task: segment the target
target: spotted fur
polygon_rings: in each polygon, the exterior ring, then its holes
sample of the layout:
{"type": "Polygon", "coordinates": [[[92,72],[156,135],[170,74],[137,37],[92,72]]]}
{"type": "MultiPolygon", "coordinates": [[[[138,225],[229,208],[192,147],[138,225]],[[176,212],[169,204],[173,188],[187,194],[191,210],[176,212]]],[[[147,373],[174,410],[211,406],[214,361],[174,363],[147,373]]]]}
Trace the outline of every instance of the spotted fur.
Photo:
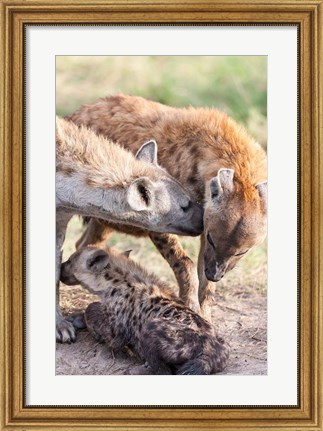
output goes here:
{"type": "Polygon", "coordinates": [[[91,303],[85,313],[85,320],[88,328],[98,340],[105,341],[113,349],[129,348],[140,358],[146,361],[152,374],[211,374],[223,370],[227,361],[229,349],[212,325],[185,305],[172,292],[168,285],[147,272],[132,260],[111,250],[104,251],[93,247],[86,247],[76,252],[62,265],[61,280],[68,285],[80,284],[91,292],[99,295],[101,302],[91,303]]]}

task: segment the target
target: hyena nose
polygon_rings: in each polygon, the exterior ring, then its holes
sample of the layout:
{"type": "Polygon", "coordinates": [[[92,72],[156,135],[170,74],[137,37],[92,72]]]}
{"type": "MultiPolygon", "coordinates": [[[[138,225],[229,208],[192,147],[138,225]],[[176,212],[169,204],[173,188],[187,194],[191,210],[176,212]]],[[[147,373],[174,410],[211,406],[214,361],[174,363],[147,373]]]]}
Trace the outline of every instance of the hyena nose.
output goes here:
{"type": "Polygon", "coordinates": [[[214,274],[215,281],[219,281],[224,277],[226,270],[227,265],[224,263],[216,263],[215,268],[215,276],[214,274]]]}
{"type": "Polygon", "coordinates": [[[209,268],[209,267],[205,269],[205,274],[207,279],[211,281],[217,282],[221,280],[224,276],[226,267],[225,266],[216,264],[215,266],[215,270],[214,268],[209,268]]]}
{"type": "Polygon", "coordinates": [[[206,278],[210,281],[218,282],[219,281],[223,278],[224,274],[218,274],[214,272],[214,268],[213,270],[208,268],[206,268],[205,271],[206,278]]]}

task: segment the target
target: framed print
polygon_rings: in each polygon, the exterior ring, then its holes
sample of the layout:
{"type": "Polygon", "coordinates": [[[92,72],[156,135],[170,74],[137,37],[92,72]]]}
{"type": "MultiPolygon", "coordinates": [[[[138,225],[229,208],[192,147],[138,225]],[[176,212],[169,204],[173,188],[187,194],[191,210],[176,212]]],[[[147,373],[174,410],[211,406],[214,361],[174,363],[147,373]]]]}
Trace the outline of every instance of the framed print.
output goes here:
{"type": "Polygon", "coordinates": [[[1,127],[1,343],[1,429],[185,429],[322,429],[322,275],[321,271],[322,191],[320,184],[322,149],[322,1],[276,2],[170,2],[68,2],[1,1],[1,127]],[[253,205],[235,206],[244,172],[258,172],[251,191],[243,189],[245,203],[251,192],[253,205]],[[213,170],[211,151],[205,148],[221,142],[217,155],[224,164],[213,170]],[[112,230],[122,231],[108,239],[112,251],[80,246],[103,243],[112,230]],[[55,325],[55,284],[61,279],[58,318],[55,325]],[[130,225],[152,239],[128,236],[130,225]],[[110,224],[104,224],[104,203],[111,205],[110,224]],[[81,268],[94,274],[93,285],[80,275],[81,268]],[[96,189],[104,180],[103,190],[104,202],[97,201],[96,189]],[[201,241],[185,236],[179,241],[175,234],[201,235],[201,241]],[[109,286],[109,296],[93,286],[109,286]],[[172,294],[166,285],[180,285],[172,294]],[[227,233],[219,234],[223,226],[228,226],[227,233]]]}

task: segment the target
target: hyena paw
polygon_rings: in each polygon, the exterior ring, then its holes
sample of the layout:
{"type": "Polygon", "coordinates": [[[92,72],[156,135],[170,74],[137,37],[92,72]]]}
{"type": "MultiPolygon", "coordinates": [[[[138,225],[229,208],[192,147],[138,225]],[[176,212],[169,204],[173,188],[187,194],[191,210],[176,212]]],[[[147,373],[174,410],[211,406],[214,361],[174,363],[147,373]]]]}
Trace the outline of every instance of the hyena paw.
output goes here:
{"type": "Polygon", "coordinates": [[[61,343],[66,343],[70,344],[71,342],[75,342],[76,338],[75,329],[73,325],[73,324],[62,318],[56,323],[56,340],[61,343]]]}

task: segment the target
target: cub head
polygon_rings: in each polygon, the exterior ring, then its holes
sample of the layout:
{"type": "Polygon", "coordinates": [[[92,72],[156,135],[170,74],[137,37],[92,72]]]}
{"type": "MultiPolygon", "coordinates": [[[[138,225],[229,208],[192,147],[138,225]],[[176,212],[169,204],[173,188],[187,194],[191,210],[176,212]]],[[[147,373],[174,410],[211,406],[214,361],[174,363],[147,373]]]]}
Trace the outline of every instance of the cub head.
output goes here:
{"type": "Polygon", "coordinates": [[[95,293],[101,290],[99,285],[97,282],[97,275],[101,273],[109,264],[109,256],[106,251],[93,247],[85,247],[72,254],[68,260],[61,265],[60,281],[67,285],[75,285],[80,284],[84,287],[95,293]]]}
{"type": "Polygon", "coordinates": [[[72,254],[68,260],[61,265],[60,280],[67,285],[74,285],[79,284],[94,293],[98,293],[104,290],[115,281],[114,277],[120,277],[120,274],[127,273],[127,263],[131,250],[128,250],[123,253],[117,253],[110,249],[104,250],[91,246],[80,249],[72,254]]]}
{"type": "Polygon", "coordinates": [[[250,249],[264,240],[267,228],[267,182],[248,187],[247,195],[245,190],[234,179],[234,171],[230,169],[220,169],[217,176],[211,179],[207,187],[208,192],[204,219],[204,269],[207,280],[216,282],[222,279],[225,273],[234,268],[237,263],[250,249]]]}

